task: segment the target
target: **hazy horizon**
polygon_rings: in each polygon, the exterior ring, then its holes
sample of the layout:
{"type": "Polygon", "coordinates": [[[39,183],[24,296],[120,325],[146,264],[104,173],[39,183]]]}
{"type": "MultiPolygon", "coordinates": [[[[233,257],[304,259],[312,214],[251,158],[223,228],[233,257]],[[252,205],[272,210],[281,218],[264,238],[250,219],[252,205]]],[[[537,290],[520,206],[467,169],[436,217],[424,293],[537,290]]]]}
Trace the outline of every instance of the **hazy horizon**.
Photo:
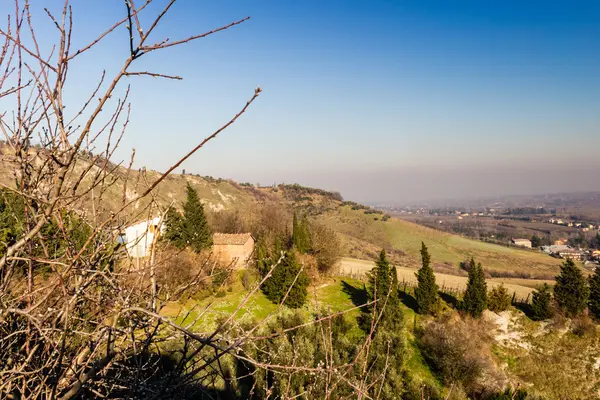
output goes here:
{"type": "MultiPolygon", "coordinates": [[[[446,198],[600,190],[600,37],[600,2],[536,1],[409,1],[253,2],[235,1],[202,3],[191,0],[179,0],[153,39],[183,38],[251,15],[252,20],[181,48],[168,49],[163,55],[141,59],[138,69],[183,76],[183,82],[131,77],[131,122],[114,161],[129,160],[131,149],[136,148],[135,166],[163,170],[238,112],[259,85],[264,90],[260,97],[236,123],[181,166],[189,172],[266,184],[288,182],[340,191],[347,199],[365,202],[404,202],[446,198]]],[[[82,55],[65,89],[66,110],[77,110],[106,67],[108,76],[120,69],[119,61],[129,53],[126,29],[111,34],[92,56],[82,55]]],[[[122,0],[74,3],[74,48],[81,46],[123,16],[122,0]]],[[[42,48],[56,32],[46,15],[33,15],[42,48]]],[[[48,4],[60,14],[61,2],[48,4]]],[[[125,92],[125,85],[120,85],[114,99],[125,92]]]]}

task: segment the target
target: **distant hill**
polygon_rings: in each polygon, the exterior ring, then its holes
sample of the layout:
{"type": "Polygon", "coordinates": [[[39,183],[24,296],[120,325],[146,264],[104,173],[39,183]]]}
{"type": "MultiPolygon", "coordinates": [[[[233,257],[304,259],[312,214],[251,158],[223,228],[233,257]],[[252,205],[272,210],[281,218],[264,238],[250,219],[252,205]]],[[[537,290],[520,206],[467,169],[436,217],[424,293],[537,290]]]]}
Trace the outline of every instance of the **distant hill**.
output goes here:
{"type": "MultiPolygon", "coordinates": [[[[194,187],[205,204],[206,209],[214,213],[223,210],[239,210],[242,214],[251,212],[257,205],[271,203],[298,210],[310,218],[336,231],[342,239],[345,256],[371,260],[383,246],[388,250],[393,261],[399,265],[409,267],[418,267],[420,263],[419,251],[422,240],[429,247],[434,264],[440,272],[459,273],[458,264],[473,255],[489,271],[496,273],[508,272],[515,274],[526,272],[536,277],[547,278],[558,270],[559,261],[535,251],[522,250],[485,243],[453,235],[387,216],[380,211],[349,201],[344,201],[339,193],[295,185],[282,185],[258,188],[253,185],[189,174],[173,174],[159,184],[155,192],[154,200],[163,207],[171,204],[179,208],[185,198],[185,188],[188,183],[194,187]]],[[[96,210],[109,213],[120,208],[124,199],[131,199],[144,190],[160,176],[159,172],[148,170],[127,171],[124,167],[113,166],[106,179],[113,179],[115,183],[100,199],[98,193],[89,193],[88,211],[93,203],[96,210]]],[[[129,212],[141,219],[158,211],[147,208],[151,199],[147,198],[133,205],[129,212]]],[[[9,165],[3,162],[0,166],[0,184],[13,185],[14,179],[9,165]]],[[[75,168],[89,168],[89,162],[82,156],[75,168]]],[[[100,166],[92,166],[100,171],[100,166]]]]}

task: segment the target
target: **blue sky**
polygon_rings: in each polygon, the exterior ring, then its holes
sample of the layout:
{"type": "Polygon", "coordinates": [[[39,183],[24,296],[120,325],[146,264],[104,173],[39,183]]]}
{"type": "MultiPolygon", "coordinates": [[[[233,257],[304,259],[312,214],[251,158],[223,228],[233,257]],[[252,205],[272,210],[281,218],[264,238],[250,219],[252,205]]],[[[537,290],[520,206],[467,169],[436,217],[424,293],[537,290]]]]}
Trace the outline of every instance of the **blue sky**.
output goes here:
{"type": "MultiPolygon", "coordinates": [[[[250,21],[202,40],[140,59],[140,68],[184,77],[181,82],[142,78],[128,79],[132,85],[132,121],[117,159],[127,159],[131,148],[136,147],[136,165],[162,170],[237,112],[259,85],[265,91],[239,122],[183,165],[190,172],[261,183],[294,182],[340,191],[348,198],[364,201],[405,201],[421,199],[600,189],[600,63],[600,2],[594,1],[257,1],[213,1],[179,0],[153,37],[158,41],[166,37],[174,39],[202,32],[250,15],[250,21]]],[[[104,68],[115,73],[128,49],[123,29],[73,66],[67,92],[76,106],[104,68]]],[[[125,8],[120,0],[90,1],[74,1],[76,44],[84,43],[113,21],[124,16],[125,8]]],[[[36,22],[48,41],[54,33],[37,8],[36,22]]],[[[148,18],[160,7],[147,9],[148,18]]],[[[57,10],[63,2],[51,1],[57,10]]]]}

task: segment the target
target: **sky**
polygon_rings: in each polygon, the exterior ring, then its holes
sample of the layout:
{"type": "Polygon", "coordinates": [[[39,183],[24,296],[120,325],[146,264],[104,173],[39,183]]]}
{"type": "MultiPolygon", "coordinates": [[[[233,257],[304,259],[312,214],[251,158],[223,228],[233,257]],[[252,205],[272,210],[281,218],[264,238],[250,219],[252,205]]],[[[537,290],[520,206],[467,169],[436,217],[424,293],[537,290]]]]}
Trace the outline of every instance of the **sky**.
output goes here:
{"type": "MultiPolygon", "coordinates": [[[[162,171],[237,113],[259,86],[264,90],[246,114],[181,166],[189,172],[263,184],[294,183],[340,191],[345,198],[364,202],[401,204],[408,201],[553,192],[600,190],[600,3],[596,1],[429,0],[309,1],[212,1],[178,0],[151,39],[156,40],[185,38],[251,15],[251,20],[227,30],[176,48],[167,49],[140,58],[132,70],[178,75],[185,79],[176,81],[140,77],[130,78],[116,89],[120,96],[131,83],[131,121],[114,161],[128,160],[132,148],[136,149],[135,166],[162,171]]],[[[66,89],[66,103],[75,107],[84,100],[105,68],[109,76],[120,69],[129,47],[125,29],[120,29],[95,49],[73,63],[66,89]]],[[[126,13],[122,0],[74,1],[74,48],[83,46],[126,13]]],[[[31,12],[43,46],[47,48],[57,33],[35,0],[31,12]]],[[[157,0],[141,17],[146,26],[166,1],[157,0]]],[[[42,3],[58,13],[64,1],[54,0],[42,3]]],[[[6,12],[8,1],[0,4],[0,12],[6,12]]]]}

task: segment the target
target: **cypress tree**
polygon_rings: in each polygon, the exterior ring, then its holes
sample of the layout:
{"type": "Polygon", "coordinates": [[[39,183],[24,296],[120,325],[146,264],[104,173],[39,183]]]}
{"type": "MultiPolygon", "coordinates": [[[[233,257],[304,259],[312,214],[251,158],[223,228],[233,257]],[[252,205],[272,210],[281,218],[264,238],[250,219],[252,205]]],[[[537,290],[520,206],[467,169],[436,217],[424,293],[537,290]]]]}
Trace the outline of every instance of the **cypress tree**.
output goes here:
{"type": "Polygon", "coordinates": [[[415,275],[418,281],[418,285],[415,291],[415,293],[417,304],[419,314],[428,314],[432,312],[437,302],[439,288],[437,284],[434,272],[430,265],[430,255],[425,244],[422,242],[421,254],[422,260],[422,266],[415,275]]]}
{"type": "Polygon", "coordinates": [[[263,292],[268,299],[277,305],[282,301],[289,289],[289,293],[285,300],[284,305],[293,308],[300,308],[305,304],[308,293],[307,288],[310,281],[305,271],[301,271],[301,267],[297,262],[295,256],[292,252],[287,252],[280,264],[275,267],[271,276],[265,282],[262,288],[263,292]]]}
{"type": "Polygon", "coordinates": [[[304,215],[301,220],[300,223],[300,227],[302,242],[302,248],[305,254],[312,251],[312,243],[310,229],[307,217],[304,215]]]}
{"type": "Polygon", "coordinates": [[[559,307],[564,311],[567,316],[576,316],[582,313],[586,306],[590,292],[585,279],[580,271],[571,259],[567,259],[561,267],[561,272],[556,278],[556,284],[554,288],[554,297],[559,307]]]}
{"type": "Polygon", "coordinates": [[[194,251],[198,252],[211,246],[212,244],[212,235],[205,216],[203,206],[199,199],[198,195],[195,189],[188,183],[186,188],[187,192],[187,198],[183,208],[183,218],[182,235],[187,245],[191,247],[194,251]]]}
{"type": "Polygon", "coordinates": [[[163,238],[179,248],[183,248],[186,244],[183,235],[183,218],[178,211],[171,207],[169,208],[165,217],[165,230],[163,238]]]}
{"type": "Polygon", "coordinates": [[[471,262],[471,268],[469,272],[467,286],[463,299],[463,310],[473,317],[478,318],[480,317],[487,306],[487,286],[485,279],[484,271],[481,263],[476,263],[472,257],[471,262]]]}
{"type": "Polygon", "coordinates": [[[551,299],[551,294],[549,285],[546,283],[539,289],[534,291],[532,297],[532,319],[539,321],[547,319],[552,316],[551,299]]]}
{"type": "Polygon", "coordinates": [[[300,226],[296,211],[295,210],[293,216],[292,237],[292,244],[298,249],[301,245],[301,239],[300,226]]]}
{"type": "Polygon", "coordinates": [[[397,271],[395,267],[391,265],[383,248],[379,256],[376,260],[376,265],[369,273],[367,289],[367,293],[369,300],[378,302],[371,306],[371,310],[375,309],[377,313],[381,312],[381,308],[385,306],[382,317],[381,323],[389,327],[390,325],[395,326],[401,323],[403,318],[401,310],[399,306],[398,285],[397,271]]]}
{"type": "Polygon", "coordinates": [[[590,313],[596,320],[600,320],[600,268],[596,268],[593,275],[589,276],[589,281],[590,293],[588,305],[590,313]]]}
{"type": "Polygon", "coordinates": [[[298,218],[296,212],[294,212],[293,221],[292,238],[292,242],[295,247],[299,253],[304,254],[308,253],[310,251],[311,245],[310,235],[308,223],[306,217],[298,218]]]}
{"type": "MultiPolygon", "coordinates": [[[[378,301],[386,298],[390,290],[391,284],[390,265],[386,255],[385,249],[382,249],[379,256],[375,261],[376,265],[369,273],[368,280],[368,296],[371,301],[376,300],[378,301]]],[[[377,303],[377,307],[381,307],[382,304],[377,303]]]]}

